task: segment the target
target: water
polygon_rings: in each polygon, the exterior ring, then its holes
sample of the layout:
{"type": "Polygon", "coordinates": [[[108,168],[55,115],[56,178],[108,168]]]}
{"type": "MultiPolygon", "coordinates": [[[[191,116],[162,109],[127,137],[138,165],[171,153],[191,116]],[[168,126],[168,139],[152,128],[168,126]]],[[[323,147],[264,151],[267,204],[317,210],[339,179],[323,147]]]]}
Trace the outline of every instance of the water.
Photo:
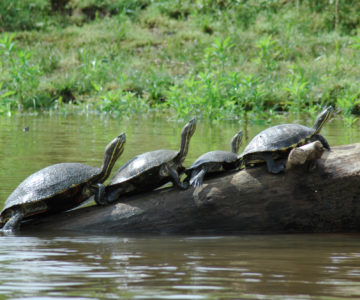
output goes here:
{"type": "MultiPolygon", "coordinates": [[[[0,299],[222,299],[360,299],[360,236],[347,234],[295,235],[186,236],[102,235],[62,234],[0,236],[0,299]]],[[[30,174],[50,164],[61,162],[80,162],[100,167],[106,144],[123,131],[128,135],[126,148],[115,169],[136,154],[161,148],[178,149],[180,131],[185,122],[170,122],[152,117],[121,120],[91,116],[19,116],[0,119],[1,137],[0,155],[1,159],[0,174],[1,183],[0,198],[2,203],[17,185],[30,174]],[[29,131],[22,130],[29,125],[29,131]]],[[[229,149],[229,142],[234,133],[243,128],[243,123],[226,122],[212,125],[200,122],[193,138],[185,165],[190,165],[193,160],[206,151],[217,149],[229,149]]],[[[358,128],[346,128],[339,119],[326,125],[322,132],[331,145],[354,143],[360,141],[358,128]]],[[[250,138],[270,124],[258,121],[250,121],[247,134],[250,138]]],[[[312,126],[312,120],[301,120],[302,124],[312,126]]],[[[281,123],[284,119],[276,119],[272,124],[281,123]]]]}
{"type": "Polygon", "coordinates": [[[234,236],[187,237],[181,236],[78,236],[30,236],[2,237],[0,249],[0,298],[25,299],[60,299],[67,297],[82,299],[266,299],[358,299],[360,295],[360,236],[348,235],[234,236]]]}

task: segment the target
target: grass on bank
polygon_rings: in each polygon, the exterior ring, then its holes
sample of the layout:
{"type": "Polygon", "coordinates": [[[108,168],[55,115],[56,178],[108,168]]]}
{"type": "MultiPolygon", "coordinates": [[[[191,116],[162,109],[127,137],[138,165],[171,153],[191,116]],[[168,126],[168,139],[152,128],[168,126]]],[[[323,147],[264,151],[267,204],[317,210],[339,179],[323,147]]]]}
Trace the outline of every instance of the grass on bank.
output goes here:
{"type": "Polygon", "coordinates": [[[274,112],[281,111],[317,113],[322,106],[332,104],[341,111],[345,122],[350,125],[354,124],[360,111],[359,69],[360,47],[359,25],[360,17],[356,12],[360,7],[360,2],[347,0],[241,1],[220,0],[216,1],[162,0],[147,1],[73,0],[54,1],[38,0],[17,1],[3,0],[0,5],[0,59],[0,113],[54,109],[67,111],[75,108],[125,115],[153,110],[167,111],[178,117],[198,116],[215,120],[243,118],[244,113],[267,119],[274,112]]]}

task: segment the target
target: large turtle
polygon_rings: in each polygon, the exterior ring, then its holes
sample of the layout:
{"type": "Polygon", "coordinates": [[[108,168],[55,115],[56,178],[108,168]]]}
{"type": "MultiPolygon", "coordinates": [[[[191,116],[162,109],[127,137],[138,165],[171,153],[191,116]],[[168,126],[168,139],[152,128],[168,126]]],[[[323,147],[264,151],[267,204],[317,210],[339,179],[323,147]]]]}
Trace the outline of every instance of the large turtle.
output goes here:
{"type": "Polygon", "coordinates": [[[246,165],[265,161],[269,172],[276,174],[283,171],[285,167],[283,163],[276,162],[273,160],[287,154],[290,150],[294,148],[316,140],[319,140],[326,149],[330,150],[330,146],[324,137],[319,134],[320,131],[323,126],[330,118],[333,112],[333,108],[331,106],[326,108],[318,115],[312,128],[297,124],[284,124],[271,127],[261,132],[253,138],[244,150],[239,157],[244,163],[246,165]]]}
{"type": "Polygon", "coordinates": [[[70,209],[77,206],[94,194],[97,202],[103,195],[103,191],[102,184],[108,177],[116,161],[123,151],[126,140],[125,132],[117,137],[107,145],[101,169],[80,163],[62,163],[51,165],[40,170],[26,178],[12,193],[6,201],[0,216],[0,222],[3,226],[3,231],[12,231],[18,228],[22,219],[42,214],[47,214],[70,209]]]}
{"type": "Polygon", "coordinates": [[[188,189],[188,183],[181,182],[180,175],[186,170],[182,165],[188,152],[189,144],[191,138],[196,128],[196,121],[193,119],[183,127],[181,134],[181,141],[179,151],[165,150],[159,150],[143,153],[133,158],[126,163],[119,169],[105,188],[105,197],[96,200],[99,205],[103,205],[116,201],[120,195],[129,194],[153,190],[171,181],[176,186],[181,189],[188,189]]]}
{"type": "Polygon", "coordinates": [[[235,169],[241,165],[241,160],[238,159],[238,152],[241,144],[243,133],[240,131],[234,135],[231,141],[231,152],[227,151],[221,151],[219,150],[208,152],[202,155],[197,159],[195,161],[191,167],[186,170],[187,179],[193,187],[197,187],[202,185],[205,175],[211,173],[217,173],[235,169]]]}

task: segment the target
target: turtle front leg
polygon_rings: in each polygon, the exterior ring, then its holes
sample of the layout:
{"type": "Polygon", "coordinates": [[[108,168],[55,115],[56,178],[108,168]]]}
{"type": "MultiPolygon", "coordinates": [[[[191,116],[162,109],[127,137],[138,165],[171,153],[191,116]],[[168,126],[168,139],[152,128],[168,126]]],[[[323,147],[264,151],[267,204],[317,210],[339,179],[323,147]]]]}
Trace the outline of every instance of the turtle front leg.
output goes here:
{"type": "Polygon", "coordinates": [[[160,169],[160,176],[168,176],[172,179],[170,179],[174,185],[183,190],[184,190],[188,189],[189,185],[190,184],[186,181],[187,182],[181,182],[179,174],[175,168],[166,164],[160,169]]]}
{"type": "Polygon", "coordinates": [[[203,180],[206,173],[206,171],[203,167],[200,171],[193,171],[191,175],[190,184],[191,185],[194,187],[198,187],[202,185],[203,184],[203,180]]]}
{"type": "Polygon", "coordinates": [[[94,199],[97,204],[100,205],[105,205],[106,203],[105,197],[106,198],[105,192],[105,188],[103,184],[99,183],[88,186],[85,186],[82,191],[82,195],[87,198],[92,197],[90,196],[94,195],[94,199]]]}
{"type": "Polygon", "coordinates": [[[178,172],[173,168],[170,168],[169,170],[169,174],[171,178],[174,185],[183,190],[185,190],[189,188],[189,183],[187,182],[181,182],[178,172]]]}
{"type": "Polygon", "coordinates": [[[20,227],[21,220],[22,220],[24,215],[23,214],[21,210],[16,210],[14,213],[6,223],[2,229],[2,231],[7,232],[12,232],[17,231],[20,227]]]}
{"type": "Polygon", "coordinates": [[[285,166],[283,163],[275,162],[271,153],[263,153],[262,156],[263,158],[266,162],[268,170],[270,173],[277,174],[284,171],[285,170],[285,166]]]}
{"type": "Polygon", "coordinates": [[[322,135],[318,134],[315,135],[310,138],[310,140],[311,142],[319,140],[317,141],[320,141],[322,143],[323,147],[330,151],[330,146],[327,141],[322,135]]]}
{"type": "Polygon", "coordinates": [[[99,183],[95,185],[96,190],[95,193],[94,198],[95,202],[99,205],[103,205],[107,204],[105,193],[105,188],[103,184],[99,183]]]}
{"type": "Polygon", "coordinates": [[[120,187],[120,188],[115,189],[107,193],[106,194],[103,199],[104,199],[103,204],[100,205],[102,205],[109,204],[114,202],[118,200],[120,196],[124,193],[124,189],[120,187]]]}

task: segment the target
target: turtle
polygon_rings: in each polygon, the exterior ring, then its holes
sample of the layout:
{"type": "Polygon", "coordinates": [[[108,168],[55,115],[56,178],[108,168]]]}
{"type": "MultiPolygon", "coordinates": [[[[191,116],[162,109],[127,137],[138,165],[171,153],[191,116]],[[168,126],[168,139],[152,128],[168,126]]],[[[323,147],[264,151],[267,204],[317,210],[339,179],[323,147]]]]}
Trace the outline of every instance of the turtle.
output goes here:
{"type": "Polygon", "coordinates": [[[187,176],[186,180],[189,180],[190,186],[197,187],[202,185],[205,175],[211,173],[215,173],[222,172],[235,169],[241,165],[241,161],[238,157],[238,152],[241,144],[243,133],[244,132],[240,131],[234,135],[231,141],[231,151],[221,151],[219,150],[208,152],[200,156],[186,171],[187,176]]]}
{"type": "Polygon", "coordinates": [[[147,152],[136,156],[124,164],[113,176],[108,185],[105,186],[105,196],[96,200],[99,205],[105,205],[114,202],[121,196],[126,194],[128,195],[153,190],[171,181],[173,185],[181,189],[187,189],[189,184],[181,181],[180,177],[184,173],[185,169],[182,164],[184,161],[188,152],[189,144],[190,140],[196,129],[196,120],[192,118],[183,128],[181,134],[181,141],[179,151],[167,150],[163,149],[147,152]]]}
{"type": "Polygon", "coordinates": [[[254,137],[239,156],[245,166],[261,162],[266,162],[268,171],[271,173],[276,174],[285,170],[285,165],[280,162],[275,162],[274,159],[286,156],[291,149],[314,141],[319,140],[326,149],[330,150],[330,146],[324,137],[319,134],[319,133],[323,126],[329,119],[333,112],[333,108],[330,106],[326,108],[318,115],[312,128],[297,124],[283,124],[271,127],[264,130],[254,137]]]}
{"type": "Polygon", "coordinates": [[[99,169],[82,163],[60,163],[48,166],[34,173],[25,179],[10,195],[5,202],[4,207],[0,215],[0,222],[3,231],[14,231],[19,228],[21,220],[26,218],[68,210],[77,206],[94,194],[96,199],[103,197],[102,183],[107,179],[116,161],[123,151],[126,140],[126,134],[122,133],[107,145],[102,165],[99,169]]]}

